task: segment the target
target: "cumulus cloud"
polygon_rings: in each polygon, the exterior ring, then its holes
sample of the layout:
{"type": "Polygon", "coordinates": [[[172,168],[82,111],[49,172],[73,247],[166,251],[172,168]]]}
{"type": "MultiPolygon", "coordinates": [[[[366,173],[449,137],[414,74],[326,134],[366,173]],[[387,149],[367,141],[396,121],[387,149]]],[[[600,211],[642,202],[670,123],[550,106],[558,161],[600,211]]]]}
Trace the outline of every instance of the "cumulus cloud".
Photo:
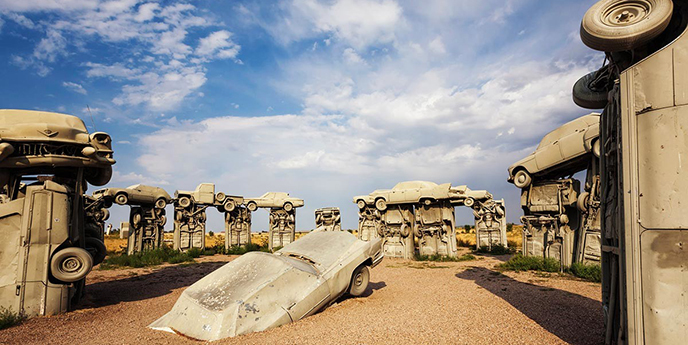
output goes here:
{"type": "Polygon", "coordinates": [[[11,62],[22,69],[33,67],[38,75],[45,76],[50,73],[52,64],[68,55],[71,43],[78,49],[83,49],[84,42],[95,40],[115,43],[124,46],[137,42],[137,48],[131,51],[129,58],[109,63],[94,61],[84,63],[87,76],[93,78],[106,78],[121,84],[121,94],[112,99],[114,104],[120,106],[143,106],[154,111],[175,109],[190,95],[204,85],[207,79],[204,64],[215,59],[234,59],[237,63],[240,46],[231,40],[232,33],[226,30],[215,31],[197,41],[188,38],[190,32],[218,24],[204,15],[199,15],[196,6],[184,3],[142,3],[138,0],[95,1],[82,4],[66,0],[44,0],[23,6],[7,3],[0,3],[0,8],[9,11],[10,18],[26,27],[31,27],[34,22],[19,12],[29,15],[36,12],[54,10],[62,5],[62,9],[49,18],[42,20],[39,30],[45,30],[45,35],[39,42],[30,56],[15,55],[11,62]]]}
{"type": "Polygon", "coordinates": [[[85,95],[88,93],[86,89],[80,84],[72,82],[63,82],[62,85],[66,88],[74,92],[79,93],[85,95]]]}
{"type": "Polygon", "coordinates": [[[198,55],[205,58],[212,57],[220,59],[235,58],[239,52],[240,47],[231,40],[231,33],[225,29],[220,31],[214,32],[207,36],[208,37],[201,38],[195,52],[198,55]]]}

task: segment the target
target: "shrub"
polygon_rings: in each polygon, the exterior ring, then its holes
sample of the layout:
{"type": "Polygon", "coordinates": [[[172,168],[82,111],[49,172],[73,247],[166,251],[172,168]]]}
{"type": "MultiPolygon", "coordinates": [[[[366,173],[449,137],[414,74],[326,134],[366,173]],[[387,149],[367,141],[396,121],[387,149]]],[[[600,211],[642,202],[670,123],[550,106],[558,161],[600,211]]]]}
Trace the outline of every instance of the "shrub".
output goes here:
{"type": "Polygon", "coordinates": [[[418,261],[424,261],[447,262],[458,262],[475,260],[477,258],[471,254],[465,254],[459,257],[453,257],[437,254],[432,255],[416,255],[415,258],[418,261]]]}
{"type": "Polygon", "coordinates": [[[464,240],[459,238],[458,240],[457,238],[457,245],[460,247],[471,247],[473,246],[469,240],[464,240]]]}
{"type": "Polygon", "coordinates": [[[597,282],[601,282],[601,266],[598,264],[573,263],[567,271],[573,275],[588,281],[597,282]]]}
{"type": "Polygon", "coordinates": [[[494,245],[490,248],[486,246],[482,246],[475,251],[478,253],[483,253],[495,255],[502,255],[511,254],[515,253],[515,247],[506,247],[500,244],[496,244],[498,245],[494,245]]]}
{"type": "Polygon", "coordinates": [[[535,271],[554,272],[560,272],[560,264],[558,260],[552,258],[548,258],[528,256],[524,256],[520,254],[517,254],[509,260],[497,266],[500,269],[509,270],[518,272],[531,270],[535,271]]]}
{"type": "Polygon", "coordinates": [[[186,252],[189,256],[193,258],[197,258],[201,256],[203,252],[200,248],[191,248],[186,252]]]}
{"type": "MultiPolygon", "coordinates": [[[[100,269],[110,269],[118,267],[129,267],[138,268],[159,265],[165,262],[174,263],[189,261],[193,261],[193,257],[187,253],[183,253],[166,246],[160,248],[130,255],[126,254],[108,256],[100,265],[100,269]]],[[[199,253],[196,257],[200,256],[200,250],[196,249],[199,253]]]]}
{"type": "Polygon", "coordinates": [[[214,235],[214,232],[213,231],[209,231],[208,235],[211,237],[215,236],[214,235]]]}
{"type": "Polygon", "coordinates": [[[16,313],[10,308],[0,307],[0,330],[11,327],[17,325],[22,322],[26,318],[20,313],[16,313]]]}

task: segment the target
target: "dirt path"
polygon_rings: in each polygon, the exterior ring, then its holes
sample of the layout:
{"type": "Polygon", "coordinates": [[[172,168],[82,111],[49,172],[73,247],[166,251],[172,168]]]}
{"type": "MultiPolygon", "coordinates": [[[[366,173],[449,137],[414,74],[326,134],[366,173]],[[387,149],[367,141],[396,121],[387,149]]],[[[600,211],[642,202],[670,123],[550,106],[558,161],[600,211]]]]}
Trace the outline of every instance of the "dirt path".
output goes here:
{"type": "MultiPolygon", "coordinates": [[[[365,297],[342,300],[321,312],[298,322],[267,331],[219,341],[212,344],[449,344],[599,344],[603,336],[603,322],[600,301],[600,285],[555,276],[549,277],[531,273],[499,273],[491,269],[506,257],[485,257],[479,260],[457,263],[421,263],[401,260],[387,259],[371,272],[371,283],[365,297]]],[[[63,315],[31,319],[16,327],[0,331],[0,344],[139,344],[200,343],[172,334],[150,330],[146,326],[171,309],[183,289],[231,259],[226,255],[200,258],[199,263],[186,266],[163,266],[153,269],[95,271],[89,276],[87,297],[77,310],[63,315]]]]}

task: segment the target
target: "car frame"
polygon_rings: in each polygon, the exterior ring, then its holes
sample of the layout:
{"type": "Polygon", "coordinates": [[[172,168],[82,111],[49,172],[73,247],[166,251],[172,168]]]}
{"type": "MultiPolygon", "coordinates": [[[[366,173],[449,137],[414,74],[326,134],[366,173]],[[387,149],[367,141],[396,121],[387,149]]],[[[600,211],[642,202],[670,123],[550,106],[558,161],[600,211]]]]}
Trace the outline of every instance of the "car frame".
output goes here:
{"type": "Polygon", "coordinates": [[[195,339],[211,341],[272,328],[304,318],[321,310],[345,294],[360,296],[366,291],[369,281],[369,269],[379,264],[384,257],[381,240],[361,241],[348,232],[328,232],[319,231],[310,233],[273,254],[261,252],[248,252],[199,280],[184,291],[170,312],[150,324],[150,328],[177,333],[195,339]]]}
{"type": "Polygon", "coordinates": [[[550,178],[561,177],[554,175],[559,174],[567,175],[574,171],[586,169],[590,160],[583,157],[587,154],[592,152],[598,158],[600,154],[599,137],[599,126],[600,114],[593,112],[568,122],[545,135],[534,152],[513,164],[508,169],[509,177],[507,181],[519,188],[526,188],[531,184],[533,176],[550,178]]]}
{"type": "Polygon", "coordinates": [[[244,203],[251,213],[260,207],[265,208],[283,208],[285,211],[290,212],[295,208],[304,206],[304,200],[298,198],[290,197],[289,193],[281,192],[268,192],[257,198],[244,198],[244,203]]]}
{"type": "Polygon", "coordinates": [[[143,205],[152,204],[155,208],[162,209],[173,200],[163,188],[144,185],[140,184],[136,184],[125,188],[105,188],[97,190],[92,195],[97,198],[102,198],[107,201],[113,201],[120,205],[134,204],[135,205],[143,205]]]}

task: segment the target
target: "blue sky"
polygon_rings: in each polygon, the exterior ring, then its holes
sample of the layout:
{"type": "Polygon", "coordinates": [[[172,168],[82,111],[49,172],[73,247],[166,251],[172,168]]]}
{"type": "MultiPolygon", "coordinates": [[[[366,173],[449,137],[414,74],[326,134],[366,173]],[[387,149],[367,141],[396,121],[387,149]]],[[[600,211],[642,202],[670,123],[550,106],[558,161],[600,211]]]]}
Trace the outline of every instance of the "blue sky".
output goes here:
{"type": "MultiPolygon", "coordinates": [[[[519,190],[506,182],[507,166],[531,152],[545,133],[587,112],[573,105],[569,91],[579,77],[603,64],[603,56],[584,47],[578,36],[581,17],[594,0],[483,0],[398,1],[394,0],[187,1],[109,0],[0,0],[0,108],[38,109],[78,115],[89,127],[112,134],[116,158],[115,175],[109,186],[126,186],[140,182],[163,187],[170,192],[193,189],[200,182],[213,182],[224,193],[256,197],[267,191],[284,191],[305,199],[306,207],[298,210],[297,228],[312,229],[314,208],[336,206],[342,208],[344,227],[355,228],[358,216],[350,197],[408,180],[426,180],[485,189],[507,202],[508,220],[519,222],[519,190]]],[[[127,208],[113,206],[111,222],[117,224],[127,216],[127,208]]],[[[267,211],[257,211],[253,229],[267,228],[267,211]]],[[[222,216],[209,212],[209,230],[222,230],[222,216]]],[[[459,224],[472,222],[469,209],[456,209],[459,224]]]]}

